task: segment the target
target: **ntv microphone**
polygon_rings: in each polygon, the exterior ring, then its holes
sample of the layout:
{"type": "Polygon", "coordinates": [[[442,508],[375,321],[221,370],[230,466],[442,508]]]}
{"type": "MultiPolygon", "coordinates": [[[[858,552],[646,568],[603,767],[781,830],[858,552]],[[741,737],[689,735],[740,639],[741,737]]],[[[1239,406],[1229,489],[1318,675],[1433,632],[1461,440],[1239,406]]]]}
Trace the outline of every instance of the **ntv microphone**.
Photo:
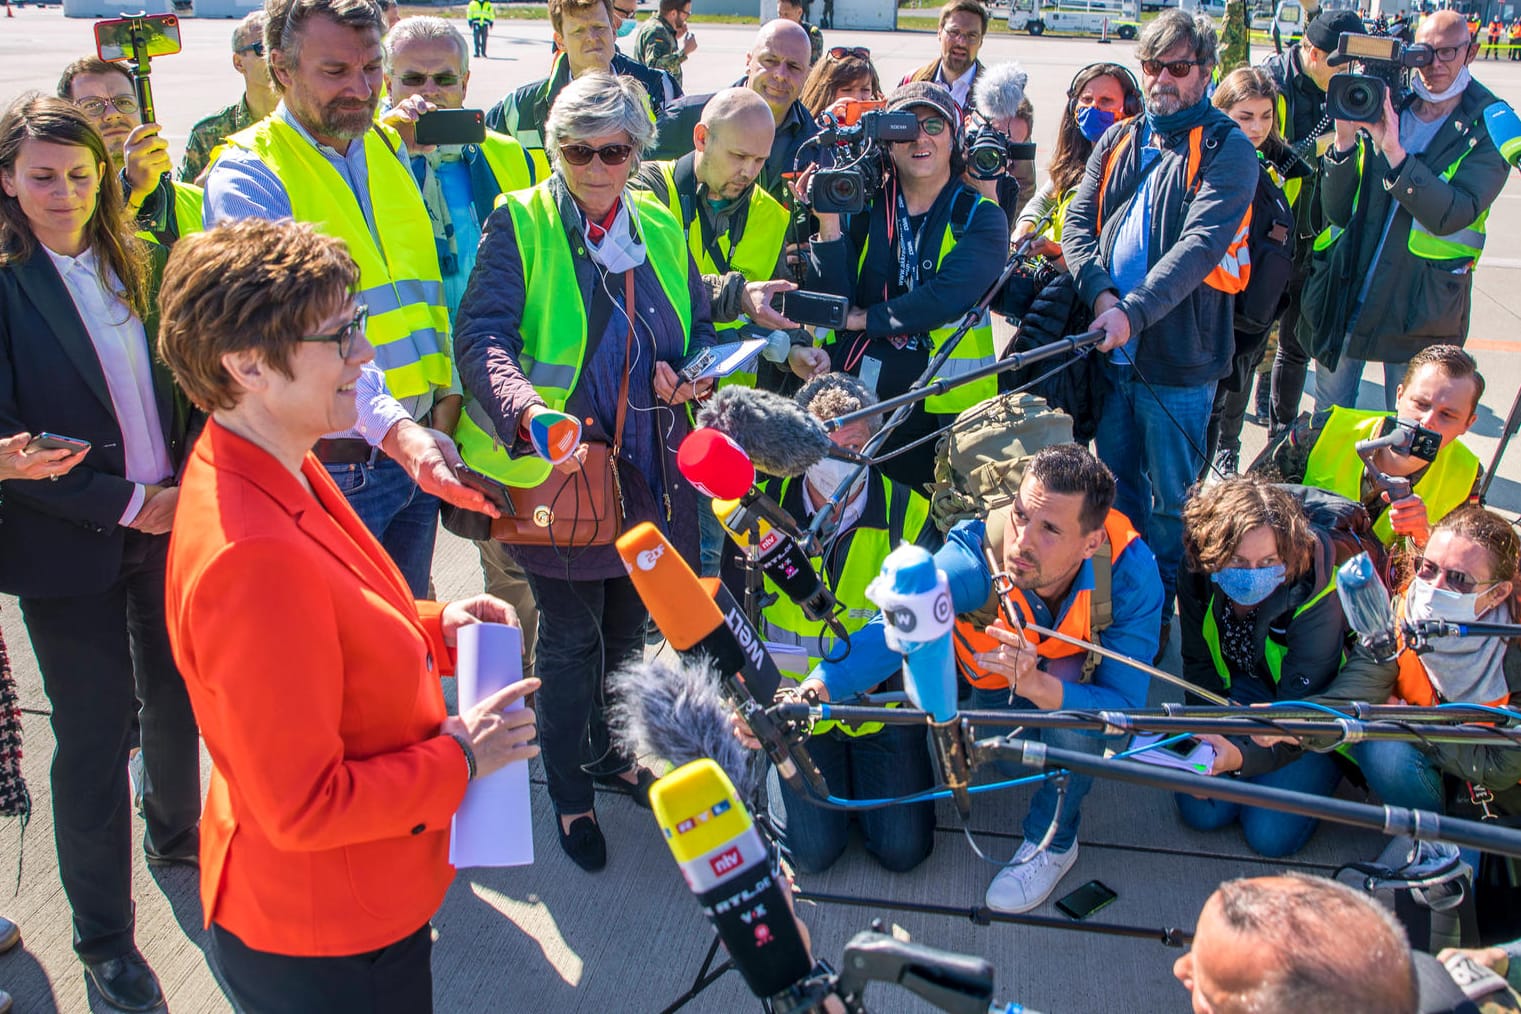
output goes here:
{"type": "Polygon", "coordinates": [[[782,777],[799,796],[829,797],[829,789],[817,767],[799,750],[805,762],[800,770],[784,732],[766,711],[782,678],[760,637],[720,582],[700,580],[655,526],[644,521],[616,539],[616,547],[635,588],[656,624],[673,649],[683,656],[699,653],[711,659],[719,672],[728,695],[782,777]]]}
{"type": "Polygon", "coordinates": [[[956,671],[952,638],[954,616],[947,574],[935,566],[932,555],[922,547],[905,543],[885,557],[879,576],[868,587],[865,595],[882,609],[887,647],[902,654],[905,689],[913,704],[931,716],[931,733],[939,777],[952,791],[955,803],[964,822],[970,818],[968,746],[957,715],[956,671]]]}
{"type": "Polygon", "coordinates": [[[1347,560],[1336,569],[1336,590],[1349,624],[1362,644],[1376,660],[1386,663],[1394,660],[1398,652],[1396,625],[1389,596],[1368,554],[1363,552],[1347,560]]]}
{"type": "Polygon", "coordinates": [[[711,758],[694,760],[658,779],[650,789],[650,806],[689,888],[693,891],[751,991],[762,999],[779,996],[809,977],[813,965],[770,851],[726,774],[711,758]]]}

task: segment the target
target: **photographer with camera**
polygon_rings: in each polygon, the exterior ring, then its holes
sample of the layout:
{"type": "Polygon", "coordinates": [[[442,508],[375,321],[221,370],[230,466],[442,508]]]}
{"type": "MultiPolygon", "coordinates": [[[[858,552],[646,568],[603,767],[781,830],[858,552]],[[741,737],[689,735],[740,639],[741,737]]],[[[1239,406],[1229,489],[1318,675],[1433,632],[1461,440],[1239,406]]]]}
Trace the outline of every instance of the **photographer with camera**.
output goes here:
{"type": "Polygon", "coordinates": [[[975,83],[973,101],[965,119],[966,138],[963,144],[963,154],[967,163],[966,182],[987,197],[996,201],[1005,212],[1011,229],[1023,208],[1035,191],[1035,171],[1030,142],[1030,105],[1026,96],[1028,74],[1018,63],[1008,62],[987,67],[975,83]]]}
{"type": "Polygon", "coordinates": [[[1386,406],[1393,409],[1397,384],[1413,354],[1439,341],[1462,345],[1468,331],[1474,267],[1483,251],[1487,213],[1503,187],[1510,167],[1489,135],[1484,114],[1497,97],[1469,75],[1478,45],[1458,13],[1440,10],[1424,19],[1410,48],[1390,39],[1390,59],[1362,60],[1374,77],[1342,78],[1328,99],[1328,113],[1336,118],[1335,140],[1322,165],[1322,207],[1330,224],[1316,239],[1302,300],[1301,339],[1316,360],[1316,408],[1355,407],[1364,364],[1370,361],[1384,362],[1386,406]],[[1389,94],[1387,83],[1412,69],[1409,98],[1389,94]],[[1375,278],[1381,295],[1370,299],[1375,278]]]}
{"type": "MultiPolygon", "coordinates": [[[[886,112],[910,111],[919,121],[916,139],[889,143],[882,187],[862,212],[848,216],[815,210],[818,228],[806,257],[807,288],[849,297],[853,301],[844,325],[825,346],[834,369],[854,374],[881,400],[905,392],[917,381],[940,343],[950,334],[959,315],[979,300],[998,277],[1007,255],[1007,219],[996,206],[962,181],[961,111],[943,87],[924,81],[899,86],[888,98],[886,112]]],[[[886,453],[926,436],[941,424],[941,415],[953,415],[997,393],[997,379],[988,376],[919,403],[883,447],[886,453]]],[[[950,378],[993,360],[993,332],[986,319],[962,337],[940,374],[950,378]]],[[[881,471],[894,480],[919,490],[933,478],[934,444],[932,440],[884,463],[881,471]]],[[[810,168],[799,181],[800,192],[808,194],[816,171],[810,168]]]]}

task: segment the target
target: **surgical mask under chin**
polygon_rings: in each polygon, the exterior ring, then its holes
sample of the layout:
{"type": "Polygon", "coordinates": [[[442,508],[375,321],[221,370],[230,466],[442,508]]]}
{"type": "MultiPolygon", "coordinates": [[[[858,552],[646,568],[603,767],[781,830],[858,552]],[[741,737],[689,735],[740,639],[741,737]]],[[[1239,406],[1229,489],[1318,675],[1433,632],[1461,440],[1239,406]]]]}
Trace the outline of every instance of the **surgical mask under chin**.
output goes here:
{"type": "Polygon", "coordinates": [[[1227,567],[1211,575],[1212,579],[1233,602],[1246,607],[1256,606],[1272,594],[1283,582],[1286,572],[1285,564],[1277,564],[1272,566],[1256,568],[1240,567],[1227,567]]]}
{"type": "MultiPolygon", "coordinates": [[[[1405,617],[1408,621],[1429,620],[1439,620],[1460,623],[1471,623],[1477,619],[1477,602],[1480,592],[1476,591],[1464,594],[1451,590],[1437,587],[1428,581],[1417,577],[1412,580],[1404,599],[1405,617]]],[[[1454,650],[1461,638],[1436,637],[1430,640],[1431,649],[1438,651],[1454,650]]]]}
{"type": "Polygon", "coordinates": [[[1115,121],[1115,114],[1111,111],[1101,109],[1095,106],[1087,106],[1077,110],[1075,114],[1075,120],[1081,132],[1088,141],[1096,143],[1115,121]]]}
{"type": "MultiPolygon", "coordinates": [[[[830,497],[856,466],[850,462],[829,458],[825,458],[808,467],[806,471],[806,478],[815,491],[826,498],[830,497]]],[[[861,475],[851,487],[844,500],[853,499],[864,486],[867,472],[863,470],[861,475]]]]}
{"type": "Polygon", "coordinates": [[[1440,93],[1432,92],[1421,75],[1417,73],[1411,76],[1411,89],[1422,99],[1427,102],[1444,102],[1461,94],[1468,86],[1471,81],[1471,75],[1469,69],[1466,65],[1460,69],[1453,82],[1447,89],[1440,93]]]}
{"type": "Polygon", "coordinates": [[[625,18],[620,24],[616,34],[620,38],[626,37],[634,33],[637,28],[637,21],[633,18],[625,18]]]}
{"type": "Polygon", "coordinates": [[[636,235],[637,221],[633,221],[630,201],[623,200],[613,223],[607,230],[601,244],[593,245],[588,239],[587,250],[590,257],[610,273],[617,274],[631,269],[644,263],[646,258],[646,248],[636,235]]]}

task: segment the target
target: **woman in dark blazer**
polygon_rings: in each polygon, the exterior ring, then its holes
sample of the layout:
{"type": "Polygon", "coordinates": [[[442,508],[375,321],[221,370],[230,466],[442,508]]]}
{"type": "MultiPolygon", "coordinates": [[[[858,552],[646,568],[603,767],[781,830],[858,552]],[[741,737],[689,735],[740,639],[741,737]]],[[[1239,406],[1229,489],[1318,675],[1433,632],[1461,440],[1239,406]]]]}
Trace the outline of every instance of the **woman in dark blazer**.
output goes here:
{"type": "Polygon", "coordinates": [[[200,801],[198,738],[189,700],[170,653],[163,612],[165,563],[189,416],[168,372],[151,354],[156,260],[128,224],[103,140],[81,113],[61,100],[30,95],[17,101],[0,118],[0,432],[53,433],[90,442],[83,462],[63,477],[0,483],[0,591],[17,595],[50,703],[57,748],[50,775],[60,876],[72,909],[75,949],[105,1000],[123,1011],[151,1010],[163,1000],[158,983],[135,945],[127,765],[135,715],[139,722],[147,788],[142,802],[148,831],[143,846],[150,863],[195,865],[200,801]]]}

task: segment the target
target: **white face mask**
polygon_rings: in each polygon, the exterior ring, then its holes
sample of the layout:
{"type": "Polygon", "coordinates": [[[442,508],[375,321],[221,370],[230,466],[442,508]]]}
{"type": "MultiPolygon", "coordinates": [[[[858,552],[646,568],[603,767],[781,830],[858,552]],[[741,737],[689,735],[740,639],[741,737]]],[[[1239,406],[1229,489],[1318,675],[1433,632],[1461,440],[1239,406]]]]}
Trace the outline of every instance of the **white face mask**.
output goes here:
{"type": "Polygon", "coordinates": [[[587,244],[587,250],[590,257],[610,273],[617,274],[643,264],[646,258],[646,248],[635,235],[631,225],[630,201],[624,199],[612,224],[608,229],[600,245],[587,244]]]}
{"type": "MultiPolygon", "coordinates": [[[[1439,620],[1457,623],[1473,623],[1478,617],[1476,605],[1480,592],[1476,591],[1464,594],[1438,587],[1418,577],[1412,580],[1405,597],[1405,618],[1412,621],[1425,620],[1439,620]]],[[[1463,638],[1437,637],[1430,640],[1431,648],[1436,651],[1455,651],[1462,647],[1463,638]]]]}
{"type": "MultiPolygon", "coordinates": [[[[825,458],[808,467],[806,471],[807,480],[814,490],[822,496],[828,498],[834,492],[856,466],[849,462],[829,458],[825,458]]],[[[854,499],[864,487],[868,470],[863,470],[858,480],[854,483],[845,499],[847,501],[854,499]]]]}
{"type": "Polygon", "coordinates": [[[1457,74],[1452,84],[1441,93],[1432,92],[1419,72],[1411,76],[1411,89],[1424,101],[1434,103],[1444,102],[1457,96],[1465,90],[1471,81],[1470,69],[1465,65],[1457,74]]]}

